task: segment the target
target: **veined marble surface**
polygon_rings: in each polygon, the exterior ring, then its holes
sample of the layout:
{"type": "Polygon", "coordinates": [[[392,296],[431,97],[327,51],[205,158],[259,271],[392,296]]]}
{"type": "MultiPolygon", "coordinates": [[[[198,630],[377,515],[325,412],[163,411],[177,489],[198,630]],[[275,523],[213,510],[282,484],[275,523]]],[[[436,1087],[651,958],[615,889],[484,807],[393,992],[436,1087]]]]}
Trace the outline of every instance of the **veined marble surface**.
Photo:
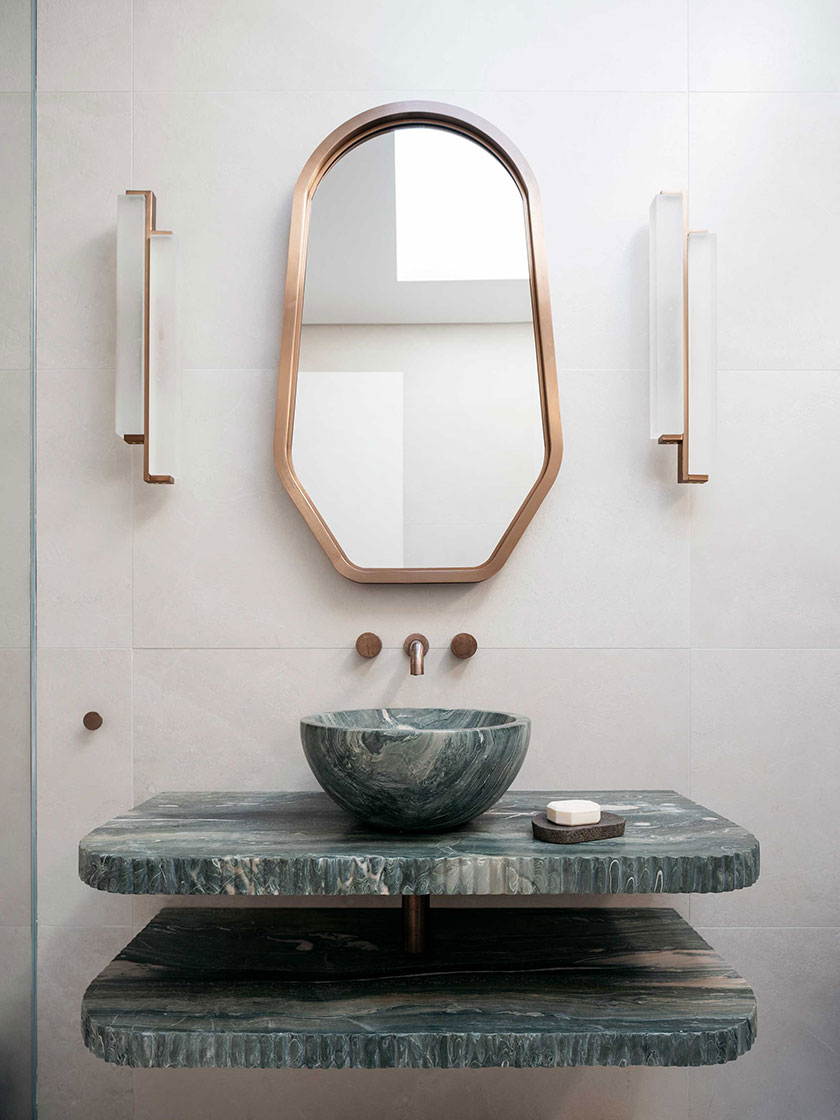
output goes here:
{"type": "Polygon", "coordinates": [[[433,943],[429,954],[409,957],[401,950],[399,913],[369,910],[163,910],[90,985],[83,999],[82,1028],[86,1045],[98,1056],[118,1065],[144,1067],[462,1068],[466,1067],[608,1065],[698,1066],[728,1062],[751,1048],[756,1030],[756,1001],[750,988],[677,913],[669,909],[575,910],[432,910],[433,943]]]}
{"type": "Polygon", "coordinates": [[[321,787],[343,808],[371,826],[402,832],[443,831],[465,824],[493,806],[513,782],[526,756],[530,735],[530,720],[526,717],[480,709],[386,708],[326,712],[300,720],[301,738],[306,758],[321,787]]]}
{"type": "Polygon", "coordinates": [[[671,791],[553,791],[509,792],[489,811],[468,824],[445,833],[400,835],[372,830],[344,813],[324,793],[168,793],[159,795],[88,834],[79,844],[80,879],[99,890],[128,894],[285,895],[426,894],[469,895],[676,893],[724,892],[752,885],[759,875],[759,844],[751,832],[671,791]],[[531,816],[551,799],[588,798],[628,819],[624,837],[561,848],[538,842],[532,835],[531,816]]]}

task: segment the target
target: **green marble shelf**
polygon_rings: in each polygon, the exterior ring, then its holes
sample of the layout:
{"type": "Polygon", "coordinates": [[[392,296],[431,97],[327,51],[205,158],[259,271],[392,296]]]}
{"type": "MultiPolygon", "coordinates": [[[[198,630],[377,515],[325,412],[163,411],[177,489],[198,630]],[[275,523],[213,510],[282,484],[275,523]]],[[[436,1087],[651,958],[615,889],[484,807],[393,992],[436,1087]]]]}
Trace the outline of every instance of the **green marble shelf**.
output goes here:
{"type": "Polygon", "coordinates": [[[754,992],[683,919],[670,909],[438,910],[431,952],[418,959],[401,951],[398,914],[380,909],[163,910],[90,985],[83,999],[82,1031],[88,1049],[108,1062],[131,1067],[382,1068],[551,1067],[581,1065],[699,1066],[726,1063],[750,1049],[757,1030],[754,992]]]}
{"type": "Polygon", "coordinates": [[[442,834],[401,834],[376,831],[353,820],[322,793],[168,793],[156,797],[88,834],[79,844],[80,879],[98,890],[122,894],[228,895],[469,895],[680,893],[726,892],[751,885],[759,875],[759,845],[753,834],[672,791],[521,791],[506,794],[494,808],[467,825],[442,834]],[[566,797],[591,798],[627,818],[626,833],[620,838],[561,848],[539,842],[532,836],[531,815],[551,800],[566,797]]]}

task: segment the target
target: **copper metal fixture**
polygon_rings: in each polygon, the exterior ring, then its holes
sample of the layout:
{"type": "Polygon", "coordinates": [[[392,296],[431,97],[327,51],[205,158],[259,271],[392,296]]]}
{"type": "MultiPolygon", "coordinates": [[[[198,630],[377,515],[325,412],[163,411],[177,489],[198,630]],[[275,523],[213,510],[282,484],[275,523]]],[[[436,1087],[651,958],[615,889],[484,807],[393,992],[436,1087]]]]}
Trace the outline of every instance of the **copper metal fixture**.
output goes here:
{"type": "Polygon", "coordinates": [[[150,324],[151,270],[151,238],[155,236],[171,236],[173,231],[156,229],[156,196],[152,190],[128,190],[125,194],[145,196],[145,263],[143,329],[144,337],[143,360],[143,411],[144,433],[128,433],[123,436],[126,443],[134,445],[144,445],[143,472],[144,481],[151,484],[174,484],[174,477],[170,475],[154,475],[150,473],[149,432],[150,404],[150,324]]]}
{"type": "Polygon", "coordinates": [[[471,634],[463,632],[454,636],[450,644],[450,649],[454,656],[461,659],[467,659],[472,657],[476,652],[478,648],[478,644],[476,638],[471,634]]]}
{"type": "Polygon", "coordinates": [[[103,723],[103,718],[98,712],[90,711],[85,714],[83,718],[83,724],[86,729],[92,731],[99,729],[103,723]]]}
{"type": "Polygon", "coordinates": [[[374,633],[370,632],[364,632],[356,639],[355,648],[358,654],[362,657],[368,659],[376,658],[382,649],[382,642],[380,637],[374,633]]]}
{"type": "Polygon", "coordinates": [[[413,633],[406,638],[403,647],[410,660],[410,675],[424,675],[424,659],[429,650],[429,641],[423,634],[413,633]]]}
{"type": "Polygon", "coordinates": [[[706,233],[705,229],[693,231],[688,228],[688,209],[687,196],[682,192],[674,192],[662,191],[663,195],[679,195],[682,200],[683,226],[682,243],[682,391],[683,403],[682,432],[677,433],[661,434],[657,441],[659,445],[674,445],[677,449],[677,483],[682,484],[709,482],[708,474],[691,473],[689,467],[690,402],[689,337],[689,287],[688,246],[690,236],[695,233],[706,233]]]}
{"type": "Polygon", "coordinates": [[[403,930],[403,949],[409,953],[422,953],[427,951],[429,942],[429,921],[430,895],[402,895],[403,930]]]}

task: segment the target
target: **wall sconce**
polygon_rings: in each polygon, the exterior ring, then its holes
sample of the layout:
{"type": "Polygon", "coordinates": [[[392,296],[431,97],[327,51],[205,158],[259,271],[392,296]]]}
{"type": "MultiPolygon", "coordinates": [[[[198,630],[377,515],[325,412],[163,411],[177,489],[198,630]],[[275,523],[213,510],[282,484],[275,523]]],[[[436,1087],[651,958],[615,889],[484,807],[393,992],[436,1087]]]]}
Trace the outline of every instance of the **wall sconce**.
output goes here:
{"type": "Polygon", "coordinates": [[[177,422],[180,390],[180,363],[177,334],[178,257],[174,233],[156,229],[156,198],[151,190],[131,190],[118,197],[117,220],[116,411],[116,433],[129,444],[143,444],[144,482],[174,484],[177,422]]]}
{"type": "Polygon", "coordinates": [[[650,211],[650,383],[651,437],[661,444],[675,444],[678,448],[677,478],[679,483],[707,482],[715,442],[717,403],[716,306],[716,236],[705,231],[688,231],[686,197],[683,192],[663,192],[654,197],[650,211]]]}

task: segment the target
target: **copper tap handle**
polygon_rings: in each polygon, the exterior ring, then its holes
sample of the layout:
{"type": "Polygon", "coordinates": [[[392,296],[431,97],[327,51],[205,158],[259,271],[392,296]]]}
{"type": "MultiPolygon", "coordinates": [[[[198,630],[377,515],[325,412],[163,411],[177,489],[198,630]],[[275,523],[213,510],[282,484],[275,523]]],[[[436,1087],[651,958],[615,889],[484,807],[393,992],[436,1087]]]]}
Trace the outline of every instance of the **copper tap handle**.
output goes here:
{"type": "Polygon", "coordinates": [[[375,658],[382,651],[382,641],[380,637],[374,633],[370,632],[364,632],[356,640],[355,645],[355,649],[360,656],[367,659],[375,658]]]}
{"type": "Polygon", "coordinates": [[[463,632],[454,636],[450,644],[451,652],[457,657],[461,659],[467,659],[472,657],[476,652],[478,648],[478,644],[476,638],[469,633],[463,632]]]}

